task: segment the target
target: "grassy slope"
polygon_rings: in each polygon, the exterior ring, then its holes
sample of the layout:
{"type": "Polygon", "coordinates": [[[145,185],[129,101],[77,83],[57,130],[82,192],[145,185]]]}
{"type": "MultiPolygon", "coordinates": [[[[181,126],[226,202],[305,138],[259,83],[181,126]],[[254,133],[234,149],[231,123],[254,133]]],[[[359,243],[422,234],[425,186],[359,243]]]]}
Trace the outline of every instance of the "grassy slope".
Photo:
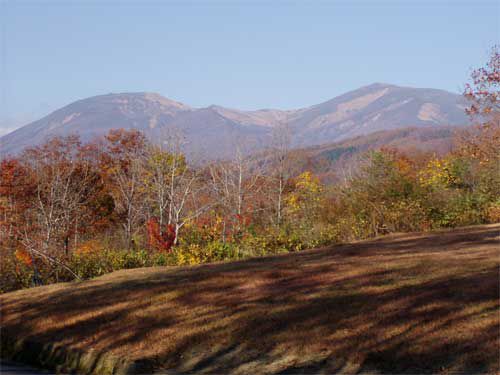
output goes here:
{"type": "Polygon", "coordinates": [[[495,372],[499,370],[499,225],[489,225],[433,234],[399,235],[347,245],[232,263],[213,264],[189,268],[158,268],[121,271],[88,282],[53,285],[1,295],[2,326],[19,337],[63,343],[74,348],[104,350],[133,359],[144,360],[154,369],[173,368],[179,371],[252,373],[373,372],[415,373],[438,372],[495,372]]]}

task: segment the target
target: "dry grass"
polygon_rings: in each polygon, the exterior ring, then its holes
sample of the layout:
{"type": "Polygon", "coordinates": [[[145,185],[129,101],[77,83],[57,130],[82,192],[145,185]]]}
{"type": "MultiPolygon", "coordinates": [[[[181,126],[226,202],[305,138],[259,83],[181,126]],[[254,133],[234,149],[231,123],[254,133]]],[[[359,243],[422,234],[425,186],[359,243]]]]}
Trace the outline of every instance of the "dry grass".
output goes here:
{"type": "Polygon", "coordinates": [[[179,372],[254,373],[445,373],[494,373],[499,371],[499,225],[489,225],[433,234],[399,235],[347,245],[280,256],[186,268],[156,268],[121,271],[87,282],[53,285],[1,295],[2,325],[6,332],[40,341],[63,343],[71,347],[109,352],[144,362],[153,370],[172,368],[179,372]]]}

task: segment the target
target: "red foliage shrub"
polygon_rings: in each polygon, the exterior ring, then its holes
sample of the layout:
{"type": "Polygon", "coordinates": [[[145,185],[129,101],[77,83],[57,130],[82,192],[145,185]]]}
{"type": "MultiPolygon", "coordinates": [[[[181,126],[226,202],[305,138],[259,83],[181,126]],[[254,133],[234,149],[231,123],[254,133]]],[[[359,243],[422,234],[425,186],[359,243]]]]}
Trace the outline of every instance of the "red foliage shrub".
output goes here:
{"type": "Polygon", "coordinates": [[[170,224],[164,225],[162,229],[157,219],[157,218],[153,217],[146,222],[149,244],[151,248],[157,251],[162,252],[169,252],[174,244],[176,236],[175,229],[174,225],[170,224]]]}

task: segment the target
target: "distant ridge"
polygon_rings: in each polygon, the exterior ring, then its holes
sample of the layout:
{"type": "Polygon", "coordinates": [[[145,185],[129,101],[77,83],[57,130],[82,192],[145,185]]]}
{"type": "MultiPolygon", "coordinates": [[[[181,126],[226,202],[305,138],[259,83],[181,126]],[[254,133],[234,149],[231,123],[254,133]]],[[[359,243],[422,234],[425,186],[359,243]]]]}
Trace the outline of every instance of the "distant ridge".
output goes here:
{"type": "Polygon", "coordinates": [[[339,181],[346,177],[346,173],[354,170],[366,160],[366,153],[370,151],[380,150],[380,148],[395,149],[407,155],[416,157],[420,154],[430,153],[441,156],[452,150],[456,134],[457,127],[445,126],[434,127],[430,126],[421,126],[379,131],[331,143],[297,149],[295,159],[299,158],[302,162],[302,166],[312,171],[322,178],[324,182],[339,181]]]}
{"type": "Polygon", "coordinates": [[[38,144],[50,137],[60,135],[78,134],[85,140],[101,136],[114,128],[137,129],[142,131],[155,142],[160,142],[170,129],[176,129],[182,132],[186,139],[186,152],[201,154],[210,159],[230,157],[238,146],[244,145],[248,152],[259,150],[269,144],[273,126],[287,123],[293,136],[293,146],[300,147],[336,142],[378,131],[427,126],[462,126],[468,124],[468,119],[464,113],[466,102],[462,96],[441,90],[410,88],[381,83],[376,83],[344,94],[322,103],[301,109],[283,110],[267,109],[252,111],[237,110],[214,105],[204,108],[194,108],[154,93],[114,93],[92,97],[76,101],[44,117],[0,138],[0,155],[16,154],[26,147],[38,144]]]}

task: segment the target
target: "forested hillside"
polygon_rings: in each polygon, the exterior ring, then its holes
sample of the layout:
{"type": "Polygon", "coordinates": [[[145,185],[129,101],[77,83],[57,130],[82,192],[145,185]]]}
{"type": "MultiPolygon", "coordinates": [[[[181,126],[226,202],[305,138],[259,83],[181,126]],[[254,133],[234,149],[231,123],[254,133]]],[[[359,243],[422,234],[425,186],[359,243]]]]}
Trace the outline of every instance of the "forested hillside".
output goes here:
{"type": "Polygon", "coordinates": [[[273,130],[271,149],[257,156],[238,151],[232,159],[195,164],[188,161],[182,149],[183,136],[172,132],[161,145],[148,141],[144,134],[136,130],[110,130],[103,140],[83,141],[76,136],[56,137],[39,146],[29,148],[17,157],[2,159],[0,166],[0,230],[2,273],[1,287],[3,291],[58,281],[93,277],[118,269],[157,265],[186,265],[294,251],[397,232],[421,231],[500,221],[500,118],[497,98],[498,94],[500,55],[495,50],[487,67],[475,72],[465,94],[471,101],[468,112],[478,124],[454,134],[448,149],[439,154],[421,149],[418,153],[400,145],[413,137],[420,137],[422,145],[436,137],[435,131],[409,130],[374,135],[375,143],[356,139],[340,145],[309,150],[309,158],[293,149],[289,126],[278,126],[273,130]],[[338,168],[336,178],[328,179],[320,168],[320,158],[331,163],[355,151],[360,157],[352,168],[338,168]],[[375,146],[377,138],[386,140],[384,148],[375,146]]]}

